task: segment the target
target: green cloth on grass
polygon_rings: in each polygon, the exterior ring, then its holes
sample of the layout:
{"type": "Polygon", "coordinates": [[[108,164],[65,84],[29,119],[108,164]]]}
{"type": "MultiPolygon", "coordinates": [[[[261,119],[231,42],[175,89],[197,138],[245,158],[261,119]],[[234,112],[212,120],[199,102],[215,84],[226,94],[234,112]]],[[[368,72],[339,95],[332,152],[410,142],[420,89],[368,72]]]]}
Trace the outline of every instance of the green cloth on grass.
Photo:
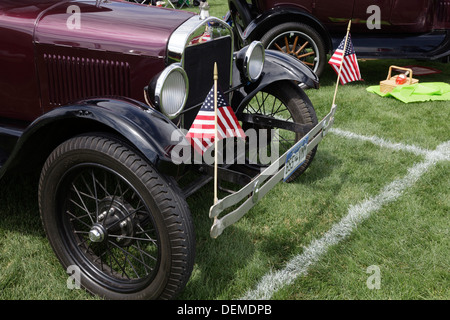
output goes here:
{"type": "Polygon", "coordinates": [[[426,83],[418,83],[410,85],[403,85],[395,87],[391,92],[387,93],[380,93],[380,85],[367,87],[367,91],[378,94],[383,97],[387,97],[391,96],[405,103],[417,102],[432,101],[441,101],[450,100],[450,84],[445,83],[441,82],[430,82],[426,83]]]}

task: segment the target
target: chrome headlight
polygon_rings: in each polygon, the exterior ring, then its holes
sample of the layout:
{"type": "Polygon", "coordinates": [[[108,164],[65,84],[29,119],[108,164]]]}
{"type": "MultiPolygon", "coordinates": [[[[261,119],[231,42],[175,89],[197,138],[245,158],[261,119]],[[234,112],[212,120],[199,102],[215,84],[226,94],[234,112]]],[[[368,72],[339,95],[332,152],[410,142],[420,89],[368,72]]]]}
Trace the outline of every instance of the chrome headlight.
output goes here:
{"type": "Polygon", "coordinates": [[[156,105],[165,115],[171,119],[177,117],[183,109],[186,103],[189,89],[189,84],[187,75],[183,68],[178,64],[172,64],[163,70],[163,72],[159,75],[154,88],[154,101],[156,105]]]}
{"type": "Polygon", "coordinates": [[[254,83],[261,76],[264,65],[265,57],[265,50],[261,42],[257,41],[253,41],[248,47],[244,48],[239,52],[237,57],[240,68],[245,78],[254,83]]]}

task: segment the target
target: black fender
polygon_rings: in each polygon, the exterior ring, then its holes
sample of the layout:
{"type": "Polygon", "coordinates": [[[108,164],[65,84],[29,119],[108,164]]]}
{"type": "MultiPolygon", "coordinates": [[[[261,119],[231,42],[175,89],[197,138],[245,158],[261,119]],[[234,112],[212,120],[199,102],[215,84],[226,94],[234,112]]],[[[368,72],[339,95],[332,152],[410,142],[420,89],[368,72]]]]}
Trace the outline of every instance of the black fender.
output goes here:
{"type": "Polygon", "coordinates": [[[30,166],[42,164],[48,156],[59,144],[72,137],[77,135],[95,132],[95,133],[112,135],[132,147],[153,165],[159,171],[166,174],[176,175],[179,168],[170,160],[170,151],[178,141],[172,141],[173,136],[178,137],[183,136],[180,130],[172,122],[159,112],[138,101],[126,98],[94,98],[59,107],[46,113],[31,123],[21,135],[4,166],[0,170],[0,178],[7,170],[17,167],[21,170],[30,166]]]}
{"type": "MultiPolygon", "coordinates": [[[[312,70],[297,59],[280,52],[272,50],[265,50],[265,61],[263,70],[259,79],[253,83],[249,82],[245,83],[245,81],[239,74],[239,70],[234,70],[233,75],[233,87],[239,87],[239,89],[233,92],[231,104],[237,115],[241,106],[244,105],[260,91],[265,87],[275,82],[284,80],[293,81],[306,87],[318,89],[319,87],[319,80],[317,76],[312,70]]],[[[236,65],[233,67],[237,69],[236,65]]],[[[246,48],[240,50],[246,50],[246,48]]]]}
{"type": "Polygon", "coordinates": [[[328,31],[320,21],[310,13],[301,10],[297,8],[289,7],[276,7],[265,12],[249,22],[241,36],[243,44],[248,44],[254,40],[259,40],[268,31],[275,26],[287,22],[302,22],[314,28],[320,35],[324,41],[327,51],[332,50],[332,40],[328,31]]]}

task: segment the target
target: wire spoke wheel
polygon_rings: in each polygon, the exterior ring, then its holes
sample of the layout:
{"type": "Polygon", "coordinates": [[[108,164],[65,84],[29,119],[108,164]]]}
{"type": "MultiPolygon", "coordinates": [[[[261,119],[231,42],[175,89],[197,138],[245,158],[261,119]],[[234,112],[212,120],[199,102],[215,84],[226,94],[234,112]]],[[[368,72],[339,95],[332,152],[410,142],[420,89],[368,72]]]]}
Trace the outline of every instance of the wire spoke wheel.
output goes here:
{"type": "Polygon", "coordinates": [[[79,259],[87,262],[89,267],[101,273],[111,281],[119,283],[124,280],[144,285],[153,278],[159,264],[159,237],[150,211],[141,197],[133,188],[128,181],[124,180],[118,173],[96,165],[88,165],[73,169],[63,183],[59,197],[67,199],[62,205],[61,210],[65,214],[62,220],[66,233],[67,241],[72,243],[71,245],[78,248],[79,259]]]}
{"type": "Polygon", "coordinates": [[[64,268],[76,265],[81,271],[81,285],[94,294],[110,299],[173,299],[185,286],[193,269],[195,250],[195,239],[192,221],[189,210],[181,191],[171,178],[161,175],[134,150],[127,145],[112,137],[94,136],[79,136],[68,140],[56,148],[48,158],[42,170],[39,185],[39,204],[42,221],[50,243],[64,268]]]}
{"type": "MultiPolygon", "coordinates": [[[[294,128],[295,124],[306,125],[307,128],[312,128],[317,122],[317,118],[313,106],[302,89],[292,82],[279,82],[270,85],[259,92],[244,106],[238,118],[242,119],[242,126],[247,135],[246,158],[246,165],[260,169],[268,166],[274,161],[287,151],[298,141],[305,135],[294,128]]],[[[316,152],[316,148],[309,153],[305,162],[288,181],[292,181],[303,172],[308,167],[316,152]]]]}
{"type": "MultiPolygon", "coordinates": [[[[264,121],[260,124],[256,123],[249,124],[249,123],[244,124],[245,129],[248,133],[248,129],[254,129],[259,138],[260,136],[265,134],[266,139],[256,141],[258,148],[271,148],[276,149],[280,152],[276,152],[280,155],[287,151],[293,144],[301,138],[297,133],[281,128],[273,126],[264,121]]],[[[265,118],[263,119],[272,118],[279,119],[283,121],[293,122],[293,117],[286,105],[278,98],[267,92],[261,91],[246,105],[243,111],[244,113],[256,115],[265,118]]],[[[257,161],[256,157],[262,152],[253,153],[253,158],[249,159],[252,162],[257,161]]],[[[249,145],[248,149],[250,150],[257,145],[249,145]]],[[[248,141],[249,143],[253,141],[248,141]]]]}

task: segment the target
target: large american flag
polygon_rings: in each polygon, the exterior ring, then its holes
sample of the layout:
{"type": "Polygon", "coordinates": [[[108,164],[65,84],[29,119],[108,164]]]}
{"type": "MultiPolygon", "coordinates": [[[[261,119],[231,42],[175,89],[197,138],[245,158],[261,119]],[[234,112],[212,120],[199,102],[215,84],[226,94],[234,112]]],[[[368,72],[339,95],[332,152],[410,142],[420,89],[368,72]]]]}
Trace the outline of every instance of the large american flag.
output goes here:
{"type": "MultiPolygon", "coordinates": [[[[215,123],[214,100],[214,86],[213,86],[202,105],[202,106],[186,136],[196,151],[203,155],[203,154],[208,148],[214,144],[215,134],[215,123]]],[[[217,127],[219,140],[230,137],[239,137],[245,140],[245,135],[232,109],[228,104],[222,92],[218,88],[217,97],[217,103],[218,125],[217,127]]]]}
{"type": "Polygon", "coordinates": [[[356,55],[352,43],[350,34],[348,34],[348,40],[344,55],[345,36],[338,47],[330,59],[328,63],[332,66],[336,73],[339,74],[339,70],[341,63],[343,63],[342,68],[340,79],[341,85],[353,81],[362,80],[358,64],[356,55]]]}

